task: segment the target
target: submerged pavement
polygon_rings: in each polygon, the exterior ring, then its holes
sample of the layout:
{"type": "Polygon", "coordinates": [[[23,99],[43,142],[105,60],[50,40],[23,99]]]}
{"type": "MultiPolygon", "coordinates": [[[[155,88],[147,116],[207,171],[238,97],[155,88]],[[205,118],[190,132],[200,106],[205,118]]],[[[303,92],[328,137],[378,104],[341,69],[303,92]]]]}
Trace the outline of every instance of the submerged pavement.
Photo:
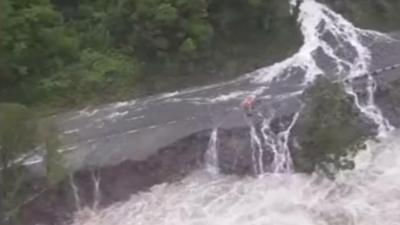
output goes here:
{"type": "MultiPolygon", "coordinates": [[[[242,100],[249,95],[256,96],[259,101],[265,115],[283,116],[292,114],[298,111],[300,106],[299,95],[309,84],[308,80],[319,74],[334,74],[340,68],[346,68],[343,63],[354,63],[358,60],[363,60],[362,53],[346,33],[342,35],[339,31],[331,32],[329,25],[323,30],[320,22],[313,31],[318,33],[307,34],[308,30],[302,31],[305,38],[304,46],[293,56],[284,61],[242,76],[235,80],[208,86],[183,90],[125,102],[119,102],[62,114],[55,117],[60,129],[60,135],[63,145],[61,151],[65,154],[67,167],[71,170],[117,164],[127,159],[136,160],[143,160],[157,152],[158,150],[194,133],[215,128],[228,128],[248,126],[248,122],[244,116],[239,106],[242,100]],[[319,42],[313,44],[307,43],[307,36],[315,36],[319,34],[319,42]],[[300,62],[308,53],[312,58],[300,62]],[[335,53],[329,56],[329,48],[335,49],[335,53]]],[[[360,43],[370,50],[371,59],[369,71],[399,63],[400,49],[399,34],[392,34],[390,38],[380,34],[365,32],[369,35],[364,35],[360,43]]],[[[398,79],[399,71],[386,71],[378,76],[379,82],[391,82],[398,79]]],[[[43,169],[39,158],[32,158],[28,162],[35,171],[42,173],[43,169]]],[[[332,24],[338,23],[339,28],[342,24],[350,26],[339,17],[335,18],[327,14],[325,20],[332,19],[332,24]]],[[[338,80],[337,76],[331,79],[338,80]]]]}

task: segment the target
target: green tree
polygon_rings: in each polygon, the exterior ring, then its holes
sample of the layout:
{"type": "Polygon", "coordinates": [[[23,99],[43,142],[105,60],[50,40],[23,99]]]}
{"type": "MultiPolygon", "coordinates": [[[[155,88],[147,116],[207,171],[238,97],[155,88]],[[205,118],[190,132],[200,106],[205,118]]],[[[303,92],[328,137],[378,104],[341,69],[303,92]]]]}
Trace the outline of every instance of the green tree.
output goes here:
{"type": "Polygon", "coordinates": [[[366,129],[366,122],[359,111],[354,105],[341,84],[331,82],[327,79],[323,77],[319,77],[313,85],[307,89],[302,98],[304,102],[305,106],[301,112],[299,120],[294,128],[297,134],[296,138],[301,149],[293,151],[293,157],[297,171],[306,172],[313,172],[317,169],[322,169],[326,174],[331,175],[339,169],[352,169],[354,165],[352,158],[359,150],[363,149],[363,144],[365,140],[371,136],[370,128],[366,129]]]}
{"type": "Polygon", "coordinates": [[[179,0],[127,0],[121,2],[121,6],[109,17],[109,24],[110,30],[113,31],[115,26],[119,32],[112,32],[115,39],[124,41],[126,46],[133,46],[142,59],[151,58],[156,58],[180,54],[180,46],[182,46],[186,40],[191,39],[194,45],[199,47],[195,50],[199,50],[203,47],[206,46],[213,34],[211,25],[208,20],[207,9],[207,2],[202,0],[185,1],[179,0]]]}
{"type": "Polygon", "coordinates": [[[41,91],[44,93],[53,93],[53,95],[48,97],[48,101],[59,102],[59,104],[75,105],[85,101],[87,99],[106,98],[110,98],[119,96],[123,93],[131,92],[138,78],[137,73],[138,68],[137,64],[133,59],[114,51],[105,52],[101,52],[90,49],[84,49],[80,55],[79,62],[67,66],[50,77],[41,81],[41,91]],[[108,92],[108,90],[113,92],[108,92]]]}
{"type": "Polygon", "coordinates": [[[34,114],[26,107],[18,104],[10,103],[2,103],[0,106],[0,195],[0,216],[2,224],[13,223],[16,221],[19,207],[26,200],[27,196],[23,193],[24,183],[27,179],[26,174],[26,169],[24,165],[25,160],[31,156],[36,154],[45,155],[46,159],[48,178],[48,183],[52,185],[61,180],[63,168],[61,159],[57,150],[58,143],[56,134],[54,129],[50,130],[35,118],[34,114]],[[57,173],[57,177],[52,174],[57,173]]]}
{"type": "MultiPolygon", "coordinates": [[[[240,61],[252,52],[248,47],[252,45],[259,52],[271,52],[260,50],[256,43],[271,43],[267,34],[283,43],[293,42],[284,40],[278,35],[287,32],[286,25],[278,22],[287,20],[288,6],[287,1],[273,0],[85,0],[2,0],[0,7],[0,102],[16,102],[35,107],[45,106],[56,109],[92,103],[96,103],[129,97],[136,93],[160,91],[160,86],[170,88],[186,78],[188,83],[190,75],[206,74],[220,68],[226,68],[227,73],[239,73],[238,68],[229,66],[237,63],[229,61],[240,61]],[[144,88],[138,86],[138,79],[144,88]],[[276,29],[284,27],[283,32],[276,29]]],[[[261,62],[266,62],[258,57],[254,57],[261,62]]]]}
{"type": "Polygon", "coordinates": [[[180,52],[189,54],[193,54],[196,50],[197,47],[196,46],[194,41],[192,40],[194,39],[189,38],[185,40],[180,47],[180,52]]]}
{"type": "Polygon", "coordinates": [[[38,88],[42,79],[51,76],[55,71],[59,70],[65,65],[75,60],[78,55],[79,41],[74,32],[63,26],[63,19],[61,14],[53,9],[52,5],[47,1],[26,1],[19,0],[10,2],[10,8],[5,18],[6,22],[3,31],[7,34],[2,45],[6,55],[5,62],[8,68],[9,74],[8,84],[14,83],[20,94],[20,100],[22,99],[26,102],[35,101],[34,97],[39,98],[38,88]]]}

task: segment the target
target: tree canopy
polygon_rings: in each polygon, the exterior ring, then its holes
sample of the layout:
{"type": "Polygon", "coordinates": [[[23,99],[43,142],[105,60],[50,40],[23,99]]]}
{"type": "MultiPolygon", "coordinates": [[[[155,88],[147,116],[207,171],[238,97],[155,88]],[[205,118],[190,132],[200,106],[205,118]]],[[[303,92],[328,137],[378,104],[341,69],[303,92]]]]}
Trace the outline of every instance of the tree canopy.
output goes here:
{"type": "Polygon", "coordinates": [[[2,103],[0,106],[0,221],[3,225],[17,219],[18,208],[27,198],[24,192],[24,184],[28,179],[25,163],[28,158],[34,155],[40,155],[45,157],[44,163],[47,174],[47,184],[51,186],[61,181],[65,173],[61,156],[58,150],[59,145],[58,140],[58,134],[55,125],[48,121],[37,120],[33,112],[26,107],[22,105],[11,103],[2,103]]]}
{"type": "Polygon", "coordinates": [[[272,0],[217,0],[98,0],[92,1],[38,0],[3,0],[0,29],[1,34],[0,45],[2,56],[0,62],[0,101],[14,101],[29,105],[49,105],[57,107],[71,107],[97,100],[106,101],[134,95],[144,84],[143,79],[162,84],[169,77],[157,76],[153,74],[168,73],[177,78],[182,74],[190,73],[185,68],[192,68],[195,63],[218,61],[218,58],[231,57],[230,47],[237,49],[238,42],[252,44],[251,38],[257,37],[263,39],[273,35],[273,26],[278,27],[283,20],[295,25],[295,20],[289,13],[287,1],[272,0]]]}
{"type": "Polygon", "coordinates": [[[297,149],[293,151],[293,157],[295,164],[297,170],[303,172],[313,172],[319,169],[330,175],[340,169],[352,169],[354,166],[353,157],[359,150],[363,149],[365,140],[373,136],[371,132],[371,124],[354,105],[350,96],[347,95],[342,84],[337,83],[333,83],[324,77],[319,77],[312,86],[307,89],[302,96],[305,106],[301,112],[299,120],[294,128],[298,130],[296,139],[301,149],[297,149]]]}

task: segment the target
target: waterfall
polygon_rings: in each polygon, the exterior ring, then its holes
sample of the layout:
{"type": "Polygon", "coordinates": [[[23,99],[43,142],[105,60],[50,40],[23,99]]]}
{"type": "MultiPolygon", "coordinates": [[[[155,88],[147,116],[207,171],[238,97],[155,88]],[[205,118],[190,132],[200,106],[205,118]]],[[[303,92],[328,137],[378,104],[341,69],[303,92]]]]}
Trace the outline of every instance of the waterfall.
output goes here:
{"type": "MultiPolygon", "coordinates": [[[[255,76],[254,81],[268,85],[277,80],[284,80],[291,77],[290,70],[296,68],[301,68],[305,73],[303,81],[306,87],[313,82],[317,75],[327,74],[332,80],[340,79],[344,80],[362,76],[368,73],[370,65],[371,57],[370,51],[363,43],[365,37],[373,37],[380,39],[388,40],[389,38],[382,34],[373,31],[360,29],[355,27],[341,16],[337,14],[327,7],[313,0],[304,0],[300,6],[298,19],[304,39],[304,43],[298,52],[291,57],[283,61],[268,67],[260,69],[257,76],[255,76]],[[326,58],[334,67],[334,69],[327,69],[320,66],[318,61],[322,57],[326,58]]],[[[378,125],[380,135],[386,133],[392,129],[388,121],[383,117],[381,112],[374,102],[375,82],[371,76],[368,80],[365,90],[368,94],[367,100],[362,100],[355,92],[351,83],[346,83],[346,91],[355,98],[356,105],[360,110],[364,114],[378,125]]]]}
{"type": "MultiPolygon", "coordinates": [[[[304,73],[303,81],[304,86],[302,90],[295,94],[301,94],[315,79],[319,75],[324,75],[333,80],[342,80],[345,85],[345,91],[354,98],[355,105],[363,114],[377,125],[379,137],[383,137],[389,132],[393,130],[393,128],[376,105],[374,99],[374,94],[376,90],[376,83],[372,75],[368,77],[363,91],[367,93],[365,98],[356,92],[351,82],[344,82],[346,80],[363,76],[368,73],[371,61],[371,55],[370,51],[363,42],[366,37],[373,37],[383,39],[389,39],[384,35],[373,31],[360,29],[355,27],[340,15],[334,12],[326,6],[313,0],[305,0],[300,4],[298,21],[304,38],[304,43],[300,50],[288,59],[257,71],[256,76],[253,76],[253,82],[265,85],[272,85],[276,82],[282,82],[298,74],[292,73],[296,68],[300,68],[304,73]],[[326,68],[319,63],[320,58],[324,58],[334,65],[333,68],[326,68]]],[[[263,156],[268,150],[272,151],[274,156],[271,171],[277,173],[291,172],[292,164],[289,150],[287,144],[291,129],[295,124],[298,117],[298,112],[292,119],[290,126],[286,129],[277,134],[271,131],[270,124],[271,118],[264,118],[263,126],[258,133],[253,125],[250,129],[253,157],[254,169],[257,174],[264,174],[263,156]]],[[[295,6],[297,1],[290,1],[292,7],[295,6]]],[[[265,97],[260,94],[260,98],[265,97]]]]}
{"type": "MultiPolygon", "coordinates": [[[[302,14],[299,20],[305,22],[309,20],[306,15],[311,12],[304,13],[304,8],[319,8],[318,13],[320,17],[320,21],[318,25],[321,29],[314,29],[318,33],[313,35],[316,39],[317,47],[322,49],[324,53],[334,61],[336,66],[336,74],[340,76],[347,76],[342,79],[358,77],[368,73],[371,59],[371,55],[370,51],[363,43],[363,37],[374,36],[381,38],[386,38],[382,35],[373,31],[363,30],[355,27],[340,15],[335,13],[327,7],[312,0],[306,0],[302,6],[302,14]],[[337,46],[335,46],[324,39],[324,35],[330,35],[330,37],[337,41],[337,46]],[[323,23],[323,26],[319,26],[323,23]]],[[[367,98],[363,103],[355,92],[351,83],[346,83],[345,87],[348,94],[354,96],[356,105],[360,110],[364,114],[378,125],[378,131],[380,135],[384,135],[393,128],[384,117],[379,109],[375,104],[374,99],[374,93],[376,89],[376,84],[373,77],[369,76],[365,89],[367,93],[367,98]]]]}
{"type": "Polygon", "coordinates": [[[277,134],[277,136],[271,144],[271,148],[272,148],[274,153],[273,170],[274,173],[284,173],[293,172],[293,163],[290,152],[288,143],[289,141],[289,135],[297,120],[299,115],[299,111],[293,115],[291,122],[287,128],[277,134]]]}
{"type": "Polygon", "coordinates": [[[256,127],[252,124],[250,127],[250,135],[252,154],[252,161],[254,173],[258,175],[264,174],[264,157],[263,159],[264,153],[264,149],[262,145],[261,139],[257,133],[256,127]]]}
{"type": "Polygon", "coordinates": [[[93,196],[93,204],[92,208],[95,209],[97,209],[101,199],[100,186],[101,178],[100,174],[95,171],[91,171],[91,175],[94,187],[93,196]]]}
{"type": "MultiPolygon", "coordinates": [[[[303,0],[299,6],[298,21],[305,41],[299,51],[287,59],[267,67],[262,68],[247,76],[253,84],[262,85],[254,88],[250,94],[260,99],[271,97],[269,92],[263,93],[267,88],[276,84],[285,82],[295,76],[301,76],[301,89],[283,94],[283,97],[302,94],[314,81],[318,75],[327,76],[330,80],[343,83],[348,94],[354,97],[354,104],[363,114],[377,125],[379,137],[383,137],[389,132],[394,130],[375,103],[374,96],[376,89],[376,83],[372,75],[368,76],[362,89],[365,96],[356,92],[355,85],[351,82],[345,82],[355,78],[364,76],[369,72],[371,61],[371,52],[364,42],[366,38],[374,37],[375,39],[390,40],[387,36],[373,31],[360,29],[356,27],[341,16],[322,4],[314,0],[303,0]],[[322,58],[331,66],[329,67],[320,62],[322,58]],[[301,75],[297,73],[298,69],[302,71],[301,75]]],[[[266,172],[281,173],[292,173],[293,166],[288,145],[290,133],[298,118],[297,112],[291,120],[290,125],[276,133],[271,130],[270,124],[275,118],[271,115],[257,115],[260,125],[251,120],[249,124],[251,145],[249,149],[251,153],[254,173],[260,175],[266,172]],[[272,165],[267,165],[268,156],[272,155],[272,165]]],[[[291,0],[290,4],[293,9],[299,1],[291,0]]],[[[230,96],[228,93],[221,96],[230,96]]]]}
{"type": "MultiPolygon", "coordinates": [[[[363,96],[356,92],[355,84],[344,81],[367,74],[371,64],[371,53],[364,43],[366,37],[373,37],[377,39],[386,39],[385,35],[373,31],[359,29],[324,5],[314,0],[303,0],[299,7],[298,21],[304,38],[304,43],[297,53],[282,61],[245,76],[249,83],[263,87],[247,91],[262,99],[270,97],[263,92],[265,88],[297,76],[296,69],[302,71],[300,84],[302,89],[282,94],[286,96],[299,95],[321,74],[335,81],[343,81],[346,92],[354,97],[355,106],[367,117],[377,124],[381,143],[367,142],[368,150],[356,156],[356,166],[354,170],[340,173],[334,181],[316,175],[295,174],[288,144],[290,134],[299,117],[299,112],[294,113],[286,123],[273,128],[273,122],[279,115],[255,115],[259,123],[249,122],[251,160],[257,177],[240,177],[223,175],[208,176],[218,174],[218,129],[214,128],[211,133],[205,157],[206,174],[203,169],[190,175],[180,182],[154,186],[149,191],[135,194],[126,202],[112,205],[107,208],[97,211],[84,220],[77,218],[74,225],[129,225],[133,224],[152,225],[235,225],[243,224],[256,225],[365,225],[400,224],[400,205],[397,199],[400,195],[400,147],[400,133],[392,133],[392,127],[375,104],[374,95],[376,88],[376,82],[371,75],[362,89],[367,95],[363,96]],[[319,63],[323,57],[334,67],[328,68],[319,63]],[[269,155],[273,156],[270,164],[264,163],[269,155]]],[[[297,4],[297,0],[289,0],[293,8],[297,4]]]]}
{"type": "Polygon", "coordinates": [[[254,124],[250,124],[250,134],[252,154],[252,158],[254,170],[255,174],[260,175],[264,174],[265,172],[280,173],[288,173],[293,172],[293,164],[289,147],[289,139],[290,133],[296,122],[300,113],[298,112],[293,115],[289,124],[281,130],[274,132],[271,127],[273,116],[263,117],[262,124],[258,130],[254,124]],[[264,164],[264,158],[265,154],[272,154],[273,159],[269,169],[268,168],[266,172],[266,167],[264,164]]]}
{"type": "Polygon", "coordinates": [[[395,129],[389,122],[382,114],[381,110],[376,106],[374,98],[374,94],[376,90],[376,81],[370,74],[367,78],[366,91],[367,89],[367,95],[363,100],[355,91],[351,84],[347,83],[346,82],[345,86],[347,93],[354,97],[355,101],[354,102],[361,112],[373,121],[378,125],[378,137],[382,137],[387,135],[391,131],[395,129]]]}
{"type": "Polygon", "coordinates": [[[74,225],[132,225],[136,224],[151,225],[240,225],[244,224],[257,225],[364,225],[400,224],[400,204],[397,197],[400,193],[400,147],[400,134],[396,133],[379,143],[369,143],[369,149],[356,157],[357,166],[353,171],[344,172],[334,181],[328,180],[315,176],[309,176],[298,174],[282,174],[266,175],[256,178],[252,177],[242,178],[231,176],[210,177],[202,171],[193,174],[182,181],[177,183],[157,185],[147,192],[138,193],[125,202],[112,205],[104,209],[91,214],[85,219],[76,220],[74,225]]]}
{"type": "Polygon", "coordinates": [[[219,173],[218,153],[217,145],[218,137],[218,128],[214,128],[211,133],[207,151],[206,150],[205,159],[206,169],[210,174],[215,175],[219,173]]]}
{"type": "Polygon", "coordinates": [[[69,176],[70,180],[70,184],[72,191],[75,203],[75,206],[78,211],[80,211],[82,209],[81,200],[79,194],[79,190],[76,184],[75,185],[74,175],[72,174],[69,176]]]}

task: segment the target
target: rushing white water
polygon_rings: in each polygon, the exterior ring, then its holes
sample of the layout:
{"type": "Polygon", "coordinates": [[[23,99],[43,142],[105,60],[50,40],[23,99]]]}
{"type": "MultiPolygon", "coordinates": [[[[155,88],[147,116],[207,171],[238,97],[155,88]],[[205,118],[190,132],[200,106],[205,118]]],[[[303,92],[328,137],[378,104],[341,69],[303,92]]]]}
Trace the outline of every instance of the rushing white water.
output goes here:
{"type": "Polygon", "coordinates": [[[250,132],[252,155],[252,159],[253,169],[254,173],[260,175],[260,174],[264,174],[264,164],[263,157],[265,149],[263,148],[261,140],[254,125],[250,125],[250,132]]]}
{"type": "Polygon", "coordinates": [[[309,176],[298,174],[272,174],[257,178],[239,178],[232,176],[213,177],[203,172],[194,173],[181,182],[173,184],[164,184],[153,187],[149,192],[145,192],[134,195],[126,202],[115,204],[108,208],[97,211],[85,210],[78,212],[74,225],[213,225],[300,225],[400,225],[400,204],[398,200],[400,192],[400,137],[397,133],[380,143],[371,143],[368,150],[361,153],[356,160],[356,169],[341,174],[334,182],[316,176],[309,176]]]}
{"type": "Polygon", "coordinates": [[[298,2],[298,0],[289,0],[290,9],[288,10],[290,10],[290,14],[293,14],[295,8],[298,2]]]}
{"type": "Polygon", "coordinates": [[[293,172],[293,165],[292,159],[288,145],[290,132],[297,121],[299,114],[300,113],[296,113],[293,117],[291,122],[287,128],[282,131],[279,132],[274,139],[275,143],[271,143],[271,146],[273,150],[274,154],[274,160],[272,164],[274,173],[284,173],[293,172]]]}
{"type": "Polygon", "coordinates": [[[93,209],[97,209],[100,201],[101,200],[101,196],[100,187],[101,177],[96,171],[92,171],[91,174],[92,179],[94,187],[94,192],[93,194],[94,198],[93,205],[93,209]]]}
{"type": "Polygon", "coordinates": [[[250,125],[250,136],[252,155],[253,170],[255,174],[259,175],[263,175],[267,172],[278,173],[289,173],[293,172],[293,164],[288,144],[289,140],[289,136],[292,129],[298,119],[299,113],[295,113],[292,118],[290,124],[289,124],[281,130],[276,133],[272,130],[271,125],[273,115],[268,116],[260,115],[263,119],[261,127],[257,127],[252,122],[250,125]],[[264,165],[264,155],[272,152],[272,163],[266,169],[266,165],[264,165]]]}
{"type": "Polygon", "coordinates": [[[70,182],[69,182],[71,187],[74,199],[76,210],[80,210],[82,209],[81,206],[81,200],[79,194],[79,190],[76,184],[75,183],[74,176],[72,175],[70,175],[70,182]]]}
{"type": "MultiPolygon", "coordinates": [[[[272,131],[270,116],[261,115],[263,122],[261,128],[249,123],[254,170],[258,177],[238,178],[240,177],[218,175],[218,130],[214,129],[211,134],[209,145],[206,155],[206,167],[208,172],[200,171],[194,173],[178,183],[157,185],[147,192],[138,193],[125,202],[117,203],[105,209],[90,209],[80,210],[76,215],[73,225],[235,225],[361,225],[400,225],[400,204],[397,199],[400,195],[400,148],[400,133],[390,134],[392,128],[374,102],[375,82],[371,76],[366,85],[367,97],[363,98],[356,93],[351,83],[346,83],[346,91],[354,96],[356,106],[368,117],[377,124],[382,139],[380,143],[369,143],[369,148],[357,156],[356,169],[339,174],[335,181],[331,181],[317,175],[292,174],[292,163],[288,146],[290,131],[297,121],[298,113],[293,116],[290,124],[277,132],[272,131]],[[272,152],[274,157],[270,173],[266,173],[263,158],[266,151],[272,152]]],[[[292,70],[299,69],[304,72],[302,84],[305,88],[320,75],[332,76],[332,81],[362,76],[369,71],[371,56],[369,49],[363,44],[363,38],[373,36],[377,38],[385,38],[382,34],[357,28],[325,6],[313,0],[304,0],[300,6],[298,19],[304,38],[304,44],[292,57],[249,75],[254,83],[260,83],[266,86],[276,81],[283,81],[290,78],[292,70]],[[329,72],[317,62],[322,55],[335,66],[329,72]]],[[[214,99],[225,99],[236,95],[231,94],[214,99]]],[[[252,92],[260,98],[267,97],[259,93],[252,92]]],[[[292,7],[296,4],[296,0],[290,0],[292,7]]],[[[296,95],[303,93],[297,90],[296,95]]]]}
{"type": "Polygon", "coordinates": [[[205,155],[205,163],[207,171],[211,174],[215,175],[219,173],[218,153],[217,143],[218,137],[218,128],[214,128],[216,129],[213,129],[211,134],[209,143],[208,148],[205,155]]]}
{"type": "MultiPolygon", "coordinates": [[[[259,76],[255,77],[255,82],[269,83],[275,80],[288,79],[288,71],[294,68],[301,68],[305,73],[303,81],[305,85],[310,83],[315,80],[316,76],[325,74],[336,77],[344,79],[361,76],[369,71],[371,56],[370,50],[363,45],[363,37],[373,36],[377,38],[388,38],[381,34],[373,31],[360,29],[355,27],[340,15],[335,13],[327,7],[313,0],[305,0],[300,6],[299,18],[298,19],[304,39],[304,43],[300,50],[291,57],[283,61],[259,70],[259,76]],[[334,71],[326,71],[318,65],[317,60],[322,55],[326,56],[335,67],[334,71]]],[[[367,85],[368,97],[366,101],[361,102],[349,83],[346,87],[347,92],[356,98],[356,104],[364,114],[374,121],[379,127],[380,134],[392,130],[392,128],[374,102],[373,95],[375,84],[372,77],[367,85]]]]}
{"type": "MultiPolygon", "coordinates": [[[[266,85],[273,85],[273,82],[289,79],[293,70],[300,69],[305,73],[303,79],[304,91],[307,86],[315,80],[318,75],[324,75],[335,81],[358,77],[368,73],[371,59],[371,52],[363,43],[364,37],[387,38],[383,35],[373,31],[363,30],[355,27],[340,15],[335,13],[327,7],[313,0],[304,0],[300,6],[298,19],[304,39],[304,43],[298,52],[291,57],[283,61],[268,67],[263,68],[258,71],[259,75],[254,77],[254,81],[262,83],[266,85]],[[323,56],[334,68],[329,70],[322,68],[318,62],[323,56]]],[[[257,136],[258,133],[252,125],[251,130],[251,135],[254,167],[257,174],[263,174],[264,170],[262,157],[268,149],[272,149],[274,157],[274,161],[271,169],[275,172],[291,172],[291,160],[287,142],[290,132],[290,128],[294,126],[296,120],[294,120],[289,128],[277,135],[270,131],[269,125],[271,118],[264,118],[263,128],[260,131],[261,137],[257,136]],[[265,150],[263,143],[267,145],[265,150]]],[[[352,84],[348,82],[345,85],[345,91],[354,97],[356,106],[360,109],[360,111],[377,124],[379,137],[382,137],[392,130],[393,128],[375,104],[374,95],[376,88],[376,84],[373,77],[369,76],[365,85],[366,99],[358,95],[355,91],[352,84]]],[[[294,6],[297,1],[290,1],[290,5],[294,6]]]]}
{"type": "Polygon", "coordinates": [[[394,128],[388,121],[387,119],[383,117],[381,110],[375,105],[374,94],[374,93],[376,89],[376,82],[372,76],[368,76],[367,87],[366,86],[367,92],[367,96],[364,100],[364,102],[362,102],[360,98],[355,92],[353,88],[350,84],[346,84],[345,87],[348,93],[354,97],[355,101],[355,103],[357,106],[361,111],[363,113],[373,120],[378,126],[378,135],[381,137],[386,136],[388,132],[392,131],[394,128]]]}

